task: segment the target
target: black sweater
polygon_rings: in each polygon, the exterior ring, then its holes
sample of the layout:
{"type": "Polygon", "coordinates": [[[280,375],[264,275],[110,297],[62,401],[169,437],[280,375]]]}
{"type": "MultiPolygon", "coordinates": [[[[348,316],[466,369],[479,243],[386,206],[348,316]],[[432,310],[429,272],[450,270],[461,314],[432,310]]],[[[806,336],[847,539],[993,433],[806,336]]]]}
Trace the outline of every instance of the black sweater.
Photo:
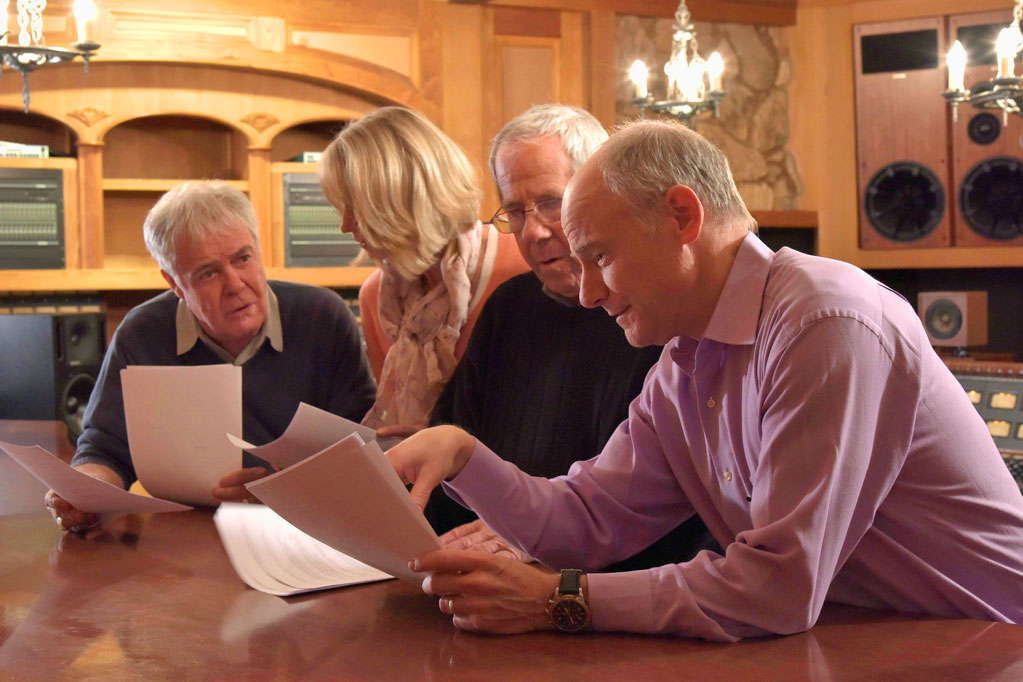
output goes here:
{"type": "MultiPolygon", "coordinates": [[[[647,372],[660,356],[661,347],[633,348],[616,322],[604,310],[562,305],[544,294],[539,279],[530,272],[505,281],[488,299],[476,325],[465,354],[434,409],[432,424],[456,424],[478,438],[496,453],[531,475],[555,477],[566,473],[573,462],[597,456],[618,425],[627,417],[629,403],[640,393],[647,372]]],[[[636,569],[684,561],[713,541],[701,520],[695,517],[637,556],[613,566],[613,570],[636,569]]],[[[438,490],[427,507],[427,517],[439,533],[477,518],[438,490]]]]}

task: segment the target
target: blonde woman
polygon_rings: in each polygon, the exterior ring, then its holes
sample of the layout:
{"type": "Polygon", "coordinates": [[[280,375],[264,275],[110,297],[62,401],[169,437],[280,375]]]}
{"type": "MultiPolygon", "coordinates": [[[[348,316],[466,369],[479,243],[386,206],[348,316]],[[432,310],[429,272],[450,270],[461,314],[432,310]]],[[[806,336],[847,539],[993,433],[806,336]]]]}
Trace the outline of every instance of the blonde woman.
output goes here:
{"type": "Polygon", "coordinates": [[[473,167],[461,149],[423,115],[400,107],[384,107],[347,126],[327,147],[320,163],[320,179],[325,194],[342,216],[341,231],[351,234],[380,266],[360,289],[360,308],[371,368],[378,381],[377,400],[362,422],[384,435],[406,435],[426,426],[437,398],[460,360],[484,301],[497,286],[510,277],[527,270],[511,234],[502,234],[479,221],[480,192],[473,167]]]}

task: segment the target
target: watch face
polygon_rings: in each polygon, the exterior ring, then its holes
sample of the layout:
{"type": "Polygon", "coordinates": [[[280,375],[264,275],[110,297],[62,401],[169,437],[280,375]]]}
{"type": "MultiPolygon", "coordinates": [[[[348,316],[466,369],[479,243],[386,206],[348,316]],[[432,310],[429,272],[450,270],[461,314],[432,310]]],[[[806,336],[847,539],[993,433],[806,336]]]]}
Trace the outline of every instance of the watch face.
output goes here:
{"type": "Polygon", "coordinates": [[[583,603],[575,599],[564,599],[564,598],[554,604],[550,613],[552,621],[559,630],[572,632],[571,631],[580,630],[588,624],[589,617],[587,608],[583,603]]]}

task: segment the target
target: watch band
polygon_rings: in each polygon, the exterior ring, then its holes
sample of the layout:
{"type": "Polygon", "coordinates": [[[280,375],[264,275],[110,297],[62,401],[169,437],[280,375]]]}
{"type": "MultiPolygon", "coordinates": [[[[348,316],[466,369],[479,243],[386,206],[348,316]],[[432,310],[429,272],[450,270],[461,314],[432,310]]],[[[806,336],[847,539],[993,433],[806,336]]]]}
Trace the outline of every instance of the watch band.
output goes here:
{"type": "Polygon", "coordinates": [[[558,595],[570,595],[579,596],[581,592],[581,581],[582,571],[578,569],[562,569],[558,591],[558,595]]]}

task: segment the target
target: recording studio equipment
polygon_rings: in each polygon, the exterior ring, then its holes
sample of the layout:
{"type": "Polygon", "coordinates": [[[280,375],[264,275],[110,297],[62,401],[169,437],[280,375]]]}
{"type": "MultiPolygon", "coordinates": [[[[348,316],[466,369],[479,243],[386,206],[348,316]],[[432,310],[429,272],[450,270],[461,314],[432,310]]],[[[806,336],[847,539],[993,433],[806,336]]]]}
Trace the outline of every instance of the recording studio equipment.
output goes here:
{"type": "Polygon", "coordinates": [[[360,251],[360,246],[351,235],[342,233],[339,228],[341,219],[337,212],[324,196],[316,175],[307,173],[284,173],[283,177],[284,187],[284,211],[286,267],[343,266],[350,264],[360,251]]]}
{"type": "Polygon", "coordinates": [[[985,422],[1006,464],[1021,490],[1023,492],[1023,364],[1008,362],[976,361],[971,359],[960,359],[948,358],[945,362],[963,387],[971,401],[985,422]]]}
{"type": "Polygon", "coordinates": [[[65,265],[64,240],[64,216],[62,170],[56,169],[8,168],[0,168],[0,269],[32,269],[45,268],[62,269],[65,265]]]}
{"type": "Polygon", "coordinates": [[[958,291],[954,292],[920,292],[918,296],[918,311],[932,346],[963,348],[973,346],[982,346],[988,343],[988,297],[986,291],[958,291]]]}
{"type": "Polygon", "coordinates": [[[951,192],[948,186],[948,105],[939,95],[945,84],[945,68],[938,58],[946,43],[945,18],[936,17],[922,19],[855,25],[854,30],[858,181],[860,201],[860,246],[865,249],[943,247],[951,245],[951,192]]]}
{"type": "MultiPolygon", "coordinates": [[[[1023,244],[1023,117],[1010,116],[1007,121],[997,112],[982,111],[968,107],[960,107],[958,118],[952,125],[953,179],[956,190],[952,241],[958,246],[1006,246],[1023,244]]],[[[992,78],[997,70],[995,44],[998,33],[1012,18],[1009,10],[949,16],[949,41],[960,40],[967,52],[966,83],[978,83],[992,78]]]]}
{"type": "Polygon", "coordinates": [[[102,362],[105,348],[105,314],[100,313],[39,314],[4,314],[0,316],[0,419],[55,419],[66,422],[71,440],[76,440],[82,429],[82,418],[102,362]]]}

